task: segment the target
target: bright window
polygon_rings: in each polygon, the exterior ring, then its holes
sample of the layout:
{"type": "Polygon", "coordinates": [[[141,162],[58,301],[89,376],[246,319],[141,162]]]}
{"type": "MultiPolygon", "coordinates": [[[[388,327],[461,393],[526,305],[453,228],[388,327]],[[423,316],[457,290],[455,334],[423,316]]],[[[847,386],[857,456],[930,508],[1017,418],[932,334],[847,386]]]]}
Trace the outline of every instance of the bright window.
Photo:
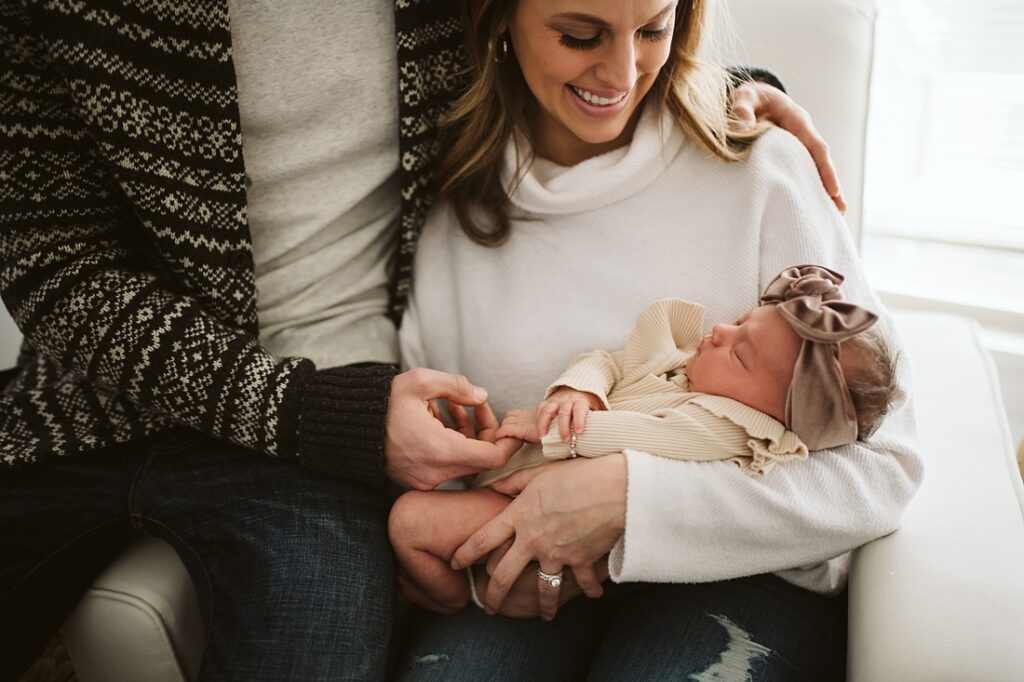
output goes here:
{"type": "Polygon", "coordinates": [[[1024,0],[880,0],[869,128],[865,190],[865,259],[875,285],[884,290],[1005,311],[1024,326],[1024,0]]]}

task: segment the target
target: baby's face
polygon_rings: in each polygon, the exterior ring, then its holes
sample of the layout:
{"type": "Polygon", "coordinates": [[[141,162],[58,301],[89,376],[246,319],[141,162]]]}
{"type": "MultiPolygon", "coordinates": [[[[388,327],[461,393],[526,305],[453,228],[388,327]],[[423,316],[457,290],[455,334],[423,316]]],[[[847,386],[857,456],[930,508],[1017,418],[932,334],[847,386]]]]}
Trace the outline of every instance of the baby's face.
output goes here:
{"type": "Polygon", "coordinates": [[[800,338],[774,305],[767,305],[753,309],[741,317],[733,324],[717,324],[701,342],[686,368],[692,391],[724,396],[736,400],[767,413],[784,423],[786,397],[802,342],[800,338]]]}

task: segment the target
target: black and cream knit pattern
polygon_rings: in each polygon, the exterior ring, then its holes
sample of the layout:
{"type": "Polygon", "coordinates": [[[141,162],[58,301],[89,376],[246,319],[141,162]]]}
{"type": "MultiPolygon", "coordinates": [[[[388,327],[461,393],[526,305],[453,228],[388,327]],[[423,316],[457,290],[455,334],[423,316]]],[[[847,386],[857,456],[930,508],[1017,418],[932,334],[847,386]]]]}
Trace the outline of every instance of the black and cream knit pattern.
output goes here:
{"type": "MultiPolygon", "coordinates": [[[[0,463],[11,466],[93,450],[181,424],[274,456],[298,457],[311,466],[376,485],[382,481],[384,422],[393,366],[379,365],[316,370],[307,359],[274,359],[259,346],[254,269],[247,220],[241,138],[226,0],[186,3],[175,0],[138,0],[130,5],[111,0],[0,1],[0,292],[27,340],[17,368],[0,397],[0,463]]],[[[436,123],[457,87],[462,64],[461,29],[450,2],[399,0],[396,6],[399,72],[402,220],[392,285],[392,313],[399,315],[407,294],[416,239],[430,204],[433,166],[437,154],[436,123]]]]}

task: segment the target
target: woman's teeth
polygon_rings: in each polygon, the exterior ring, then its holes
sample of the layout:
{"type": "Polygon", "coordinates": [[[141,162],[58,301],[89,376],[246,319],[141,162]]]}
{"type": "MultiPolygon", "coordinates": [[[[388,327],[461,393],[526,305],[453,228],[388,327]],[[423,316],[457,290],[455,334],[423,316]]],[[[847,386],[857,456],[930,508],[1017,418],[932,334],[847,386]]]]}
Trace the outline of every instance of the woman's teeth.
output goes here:
{"type": "Polygon", "coordinates": [[[588,103],[595,106],[609,106],[617,103],[623,99],[628,93],[623,93],[611,99],[598,96],[588,91],[576,86],[570,86],[576,95],[588,103]]]}

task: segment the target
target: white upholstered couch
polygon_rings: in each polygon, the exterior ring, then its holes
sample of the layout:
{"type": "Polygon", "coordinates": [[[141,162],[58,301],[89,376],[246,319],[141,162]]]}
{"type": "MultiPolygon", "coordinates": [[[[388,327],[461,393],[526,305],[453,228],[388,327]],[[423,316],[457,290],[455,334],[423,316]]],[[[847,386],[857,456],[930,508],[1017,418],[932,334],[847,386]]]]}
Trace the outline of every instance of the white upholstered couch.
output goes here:
{"type": "MultiPolygon", "coordinates": [[[[849,677],[856,681],[1020,680],[1024,675],[1024,493],[1013,459],[1011,441],[992,362],[970,320],[950,316],[894,311],[916,372],[915,397],[927,469],[924,486],[907,511],[901,530],[861,548],[855,555],[850,586],[849,677]]],[[[860,231],[865,130],[876,10],[873,0],[729,0],[728,5],[742,42],[733,62],[770,66],[778,72],[795,98],[809,110],[832,148],[850,206],[847,219],[855,234],[860,231]]],[[[167,544],[148,538],[134,545],[101,576],[63,627],[66,641],[81,682],[116,680],[177,681],[194,679],[199,666],[203,636],[197,600],[185,569],[167,544]]],[[[16,332],[5,317],[0,322],[0,349],[10,361],[16,332]]]]}

